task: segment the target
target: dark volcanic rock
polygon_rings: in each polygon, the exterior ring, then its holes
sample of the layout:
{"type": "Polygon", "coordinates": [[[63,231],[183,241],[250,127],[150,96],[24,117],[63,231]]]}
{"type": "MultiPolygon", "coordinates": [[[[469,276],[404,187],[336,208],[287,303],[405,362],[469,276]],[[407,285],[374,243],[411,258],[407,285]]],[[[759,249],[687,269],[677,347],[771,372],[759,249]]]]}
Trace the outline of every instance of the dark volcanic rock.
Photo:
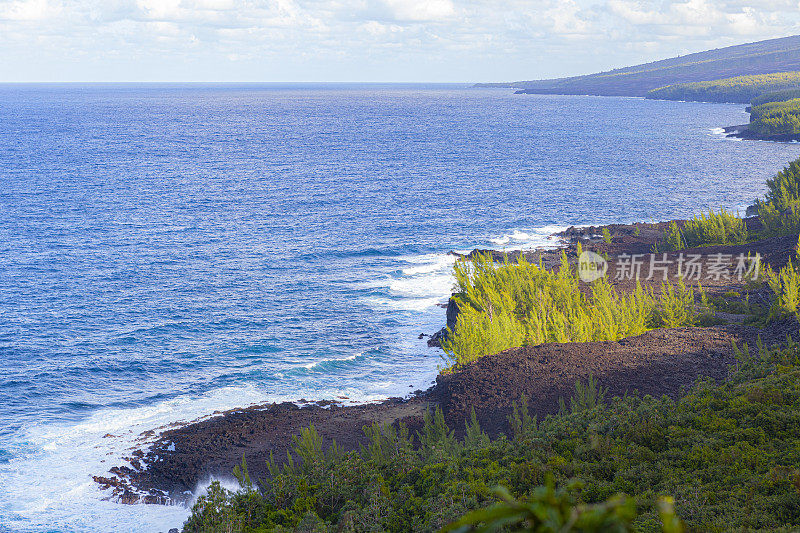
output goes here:
{"type": "Polygon", "coordinates": [[[447,333],[448,329],[452,331],[455,329],[458,313],[458,305],[455,299],[452,296],[448,301],[446,309],[446,326],[432,335],[427,342],[428,347],[441,347],[441,342],[447,338],[447,333]]]}
{"type": "Polygon", "coordinates": [[[730,365],[736,363],[731,343],[755,345],[759,334],[767,345],[784,341],[787,333],[797,334],[795,322],[775,326],[769,330],[740,326],[720,326],[708,328],[685,328],[656,330],[617,342],[553,343],[511,349],[496,355],[481,358],[456,373],[440,375],[436,381],[441,406],[451,427],[458,427],[474,408],[484,430],[491,434],[507,431],[507,415],[513,402],[518,402],[523,394],[530,399],[531,412],[541,417],[557,412],[560,398],[571,398],[576,381],[586,381],[591,374],[607,389],[610,397],[636,392],[655,396],[668,395],[675,397],[702,376],[720,380],[727,376],[730,365]]]}

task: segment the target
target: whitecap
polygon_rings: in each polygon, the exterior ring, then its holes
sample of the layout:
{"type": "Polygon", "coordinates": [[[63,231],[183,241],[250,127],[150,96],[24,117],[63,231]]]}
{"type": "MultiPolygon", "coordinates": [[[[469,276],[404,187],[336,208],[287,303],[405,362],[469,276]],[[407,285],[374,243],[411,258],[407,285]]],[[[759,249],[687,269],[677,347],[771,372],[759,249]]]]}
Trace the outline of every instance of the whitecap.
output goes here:
{"type": "Polygon", "coordinates": [[[544,226],[528,229],[513,229],[510,233],[497,237],[490,237],[487,242],[500,247],[501,250],[506,251],[540,249],[552,249],[558,247],[561,243],[561,239],[553,235],[564,230],[569,226],[553,225],[544,226]]]}
{"type": "Polygon", "coordinates": [[[323,359],[318,361],[308,363],[302,366],[309,370],[316,368],[326,363],[330,363],[352,361],[364,355],[363,352],[361,352],[346,357],[340,358],[323,359]]]}

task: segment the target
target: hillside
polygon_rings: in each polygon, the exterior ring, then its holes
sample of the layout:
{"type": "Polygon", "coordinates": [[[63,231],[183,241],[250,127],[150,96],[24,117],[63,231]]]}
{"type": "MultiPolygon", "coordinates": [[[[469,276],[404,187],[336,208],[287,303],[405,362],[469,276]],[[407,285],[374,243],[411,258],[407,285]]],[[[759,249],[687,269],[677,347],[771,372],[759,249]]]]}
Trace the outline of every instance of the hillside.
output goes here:
{"type": "Polygon", "coordinates": [[[651,90],[678,83],[697,82],[745,75],[764,74],[800,70],[800,35],[717,49],[659,61],[589,75],[545,80],[523,81],[504,84],[486,84],[478,86],[500,86],[518,88],[522,93],[539,94],[587,94],[605,96],[644,96],[651,90]]]}

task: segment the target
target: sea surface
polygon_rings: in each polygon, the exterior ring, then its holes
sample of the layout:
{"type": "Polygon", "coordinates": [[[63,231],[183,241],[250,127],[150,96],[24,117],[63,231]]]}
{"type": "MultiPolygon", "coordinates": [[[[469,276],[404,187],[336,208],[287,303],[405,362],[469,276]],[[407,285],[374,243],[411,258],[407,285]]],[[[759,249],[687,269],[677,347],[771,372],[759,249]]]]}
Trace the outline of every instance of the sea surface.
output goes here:
{"type": "Polygon", "coordinates": [[[341,398],[345,403],[370,401],[429,387],[444,359],[417,336],[441,328],[451,280],[452,252],[489,247],[508,250],[554,244],[548,235],[568,225],[659,220],[687,216],[707,208],[742,209],[765,191],[764,181],[800,154],[800,145],[737,141],[723,137],[715,128],[748,122],[744,106],[593,97],[513,95],[511,91],[449,85],[4,85],[0,86],[0,531],[163,531],[180,525],[189,512],[181,506],[123,506],[106,500],[90,475],[105,473],[142,440],[141,432],[179,421],[190,421],[221,409],[279,400],[341,398]]]}

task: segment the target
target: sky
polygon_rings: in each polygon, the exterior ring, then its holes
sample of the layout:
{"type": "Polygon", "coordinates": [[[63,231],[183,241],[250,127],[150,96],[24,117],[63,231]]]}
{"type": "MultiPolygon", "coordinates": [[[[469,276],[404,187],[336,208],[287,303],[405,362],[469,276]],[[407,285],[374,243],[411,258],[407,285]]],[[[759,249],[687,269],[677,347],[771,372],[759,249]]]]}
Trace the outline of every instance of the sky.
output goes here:
{"type": "Polygon", "coordinates": [[[0,82],[48,81],[277,82],[371,81],[376,82],[483,82],[528,80],[590,73],[709,49],[800,33],[800,0],[94,0],[0,0],[0,82]]]}

